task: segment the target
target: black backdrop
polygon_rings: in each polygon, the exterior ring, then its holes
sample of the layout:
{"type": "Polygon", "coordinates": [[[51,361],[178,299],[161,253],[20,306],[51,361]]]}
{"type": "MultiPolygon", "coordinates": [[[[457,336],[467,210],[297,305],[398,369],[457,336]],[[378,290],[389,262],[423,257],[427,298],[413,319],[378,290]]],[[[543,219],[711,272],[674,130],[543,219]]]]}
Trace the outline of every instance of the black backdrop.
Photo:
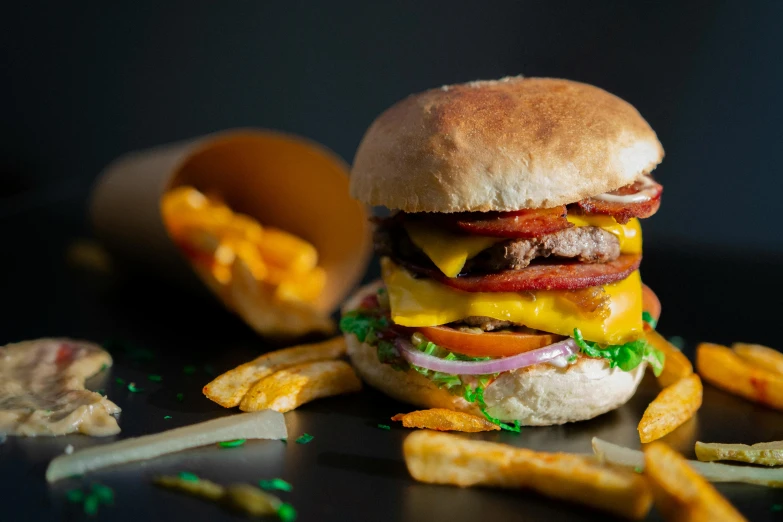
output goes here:
{"type": "Polygon", "coordinates": [[[285,129],[324,143],[350,161],[365,128],[377,113],[408,93],[447,83],[517,74],[564,77],[596,84],[632,102],[656,129],[668,155],[656,174],[666,187],[662,211],[644,226],[649,240],[677,245],[707,244],[783,254],[783,234],[771,233],[782,184],[777,165],[783,115],[780,88],[783,78],[783,2],[597,2],[593,1],[411,2],[214,2],[190,0],[162,2],[15,2],[0,13],[2,60],[0,136],[0,212],[28,205],[32,201],[86,191],[103,166],[122,152],[230,127],[249,125],[285,129]]]}

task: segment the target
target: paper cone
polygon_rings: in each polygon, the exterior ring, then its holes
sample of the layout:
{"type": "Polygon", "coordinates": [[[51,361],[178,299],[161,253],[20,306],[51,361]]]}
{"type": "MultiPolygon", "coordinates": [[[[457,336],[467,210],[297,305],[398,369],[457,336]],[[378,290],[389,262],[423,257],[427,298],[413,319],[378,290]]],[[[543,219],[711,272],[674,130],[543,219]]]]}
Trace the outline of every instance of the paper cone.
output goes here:
{"type": "Polygon", "coordinates": [[[223,132],[191,140],[124,155],[107,167],[92,194],[91,215],[96,234],[114,254],[191,285],[196,279],[190,265],[169,236],[161,214],[161,198],[167,190],[183,185],[190,185],[203,192],[221,197],[232,210],[252,216],[264,226],[278,227],[311,242],[319,252],[319,264],[327,273],[326,288],[312,307],[323,316],[331,313],[361,279],[371,254],[371,232],[365,207],[349,197],[347,165],[333,153],[322,146],[299,137],[266,130],[242,129],[223,132]]]}

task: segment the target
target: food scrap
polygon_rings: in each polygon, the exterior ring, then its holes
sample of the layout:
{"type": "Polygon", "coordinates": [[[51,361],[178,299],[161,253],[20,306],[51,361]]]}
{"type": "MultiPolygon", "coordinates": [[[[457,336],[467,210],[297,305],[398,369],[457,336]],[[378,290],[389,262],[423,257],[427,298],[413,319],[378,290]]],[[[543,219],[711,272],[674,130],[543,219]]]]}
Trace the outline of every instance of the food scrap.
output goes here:
{"type": "Polygon", "coordinates": [[[661,442],[655,442],[644,449],[645,469],[644,475],[648,478],[654,494],[656,508],[669,520],[740,521],[746,520],[714,487],[688,465],[687,461],[673,449],[661,442]],[[683,518],[684,513],[688,514],[688,518],[683,518]]]}
{"type": "Polygon", "coordinates": [[[297,438],[295,442],[299,444],[307,444],[313,440],[314,436],[307,433],[305,433],[301,435],[301,436],[297,438]]]}
{"type": "Polygon", "coordinates": [[[246,440],[247,439],[234,439],[236,440],[224,441],[218,443],[219,447],[228,448],[232,448],[241,446],[245,444],[246,440]]]}
{"type": "Polygon", "coordinates": [[[701,406],[702,402],[703,389],[701,381],[698,375],[692,374],[664,388],[654,400],[648,405],[638,426],[638,430],[641,442],[647,443],[660,438],[669,433],[690,419],[701,406]]]}
{"type": "Polygon", "coordinates": [[[267,353],[247,363],[241,365],[217,377],[203,388],[203,393],[211,400],[225,407],[239,406],[243,411],[254,411],[258,409],[274,409],[282,412],[289,411],[311,400],[323,397],[356,391],[361,388],[361,383],[353,370],[348,364],[335,360],[346,354],[346,346],[344,337],[337,337],[320,343],[301,345],[267,353]]]}
{"type": "Polygon", "coordinates": [[[259,481],[259,488],[269,491],[283,491],[290,492],[293,488],[291,484],[284,480],[280,478],[276,478],[269,480],[263,480],[259,481]]]}
{"type": "Polygon", "coordinates": [[[277,497],[264,492],[256,487],[248,484],[234,484],[225,487],[208,480],[202,479],[192,474],[185,476],[181,472],[178,476],[160,476],[153,481],[158,486],[175,491],[186,493],[192,496],[219,503],[232,510],[254,517],[269,515],[277,515],[279,519],[285,522],[293,522],[296,518],[296,512],[290,504],[285,503],[277,497]]]}
{"type": "Polygon", "coordinates": [[[401,421],[404,427],[409,428],[417,428],[441,431],[478,432],[489,431],[498,431],[502,428],[496,424],[482,417],[463,412],[439,408],[416,411],[404,414],[397,414],[390,419],[393,421],[401,421]]]}
{"type": "MultiPolygon", "coordinates": [[[[391,430],[391,426],[390,425],[382,424],[377,424],[377,427],[384,430],[389,431],[391,430]]],[[[393,418],[392,420],[394,420],[393,418]]]]}
{"type": "Polygon", "coordinates": [[[699,374],[708,382],[728,392],[779,410],[783,410],[783,375],[762,367],[749,363],[728,347],[709,343],[701,343],[697,348],[696,364],[699,374]]]}
{"type": "Polygon", "coordinates": [[[47,481],[52,482],[74,475],[79,475],[106,467],[155,458],[163,455],[201,446],[239,439],[278,439],[288,437],[283,415],[273,411],[262,411],[228,416],[151,435],[127,439],[112,443],[77,451],[70,455],[61,455],[51,461],[46,472],[47,481]]]}
{"type": "Polygon", "coordinates": [[[65,494],[68,501],[75,504],[82,504],[84,513],[90,516],[96,515],[101,504],[106,505],[112,505],[114,502],[114,491],[109,487],[99,483],[93,483],[86,492],[80,489],[71,489],[65,494]]]}
{"type": "Polygon", "coordinates": [[[699,461],[707,462],[710,461],[734,461],[767,466],[779,466],[783,465],[783,441],[778,441],[749,445],[737,444],[706,443],[697,441],[695,445],[695,452],[699,461]]]}
{"type": "Polygon", "coordinates": [[[586,456],[562,453],[543,453],[497,443],[465,439],[457,435],[418,430],[407,437],[403,446],[405,461],[411,476],[420,482],[461,486],[492,486],[510,488],[528,488],[550,497],[583,504],[632,519],[643,519],[651,509],[652,497],[644,477],[631,471],[604,465],[586,456]]]}
{"type": "MultiPolygon", "coordinates": [[[[711,482],[728,482],[752,484],[776,488],[783,488],[783,468],[760,468],[748,466],[739,466],[729,465],[712,462],[688,461],[689,465],[698,473],[711,482]]],[[[599,460],[620,466],[644,470],[644,455],[641,451],[619,446],[597,438],[592,438],[593,451],[599,460]]]]}
{"type": "Polygon", "coordinates": [[[101,394],[85,389],[84,384],[86,379],[112,364],[111,355],[96,344],[66,339],[40,339],[12,344],[0,347],[0,433],[24,436],[58,436],[76,432],[94,436],[107,436],[119,433],[120,429],[115,416],[121,409],[101,394]]]}
{"type": "Polygon", "coordinates": [[[292,234],[273,227],[264,227],[250,216],[234,212],[218,198],[206,195],[189,186],[181,186],[170,191],[163,196],[161,205],[164,221],[171,236],[202,279],[225,303],[262,334],[298,335],[311,330],[331,331],[333,327],[329,319],[316,312],[312,306],[324,290],[327,276],[325,270],[318,265],[318,252],[312,244],[292,234]]]}

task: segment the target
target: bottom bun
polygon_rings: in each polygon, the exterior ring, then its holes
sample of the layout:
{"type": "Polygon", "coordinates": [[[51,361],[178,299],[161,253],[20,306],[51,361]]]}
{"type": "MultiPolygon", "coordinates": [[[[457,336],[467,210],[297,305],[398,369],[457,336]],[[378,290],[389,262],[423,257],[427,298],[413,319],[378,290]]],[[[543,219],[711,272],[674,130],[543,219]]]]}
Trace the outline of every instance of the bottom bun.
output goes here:
{"type": "MultiPolygon", "coordinates": [[[[503,373],[485,388],[484,397],[488,414],[506,422],[517,420],[524,426],[545,426],[590,419],[621,406],[633,396],[643,376],[646,363],[629,372],[610,367],[605,360],[581,356],[574,364],[561,368],[545,363],[503,373]]],[[[480,414],[477,405],[438,387],[431,380],[412,370],[401,371],[379,361],[376,348],[360,341],[351,333],[346,338],[348,354],[355,369],[367,384],[398,400],[426,408],[439,407],[480,414]]],[[[350,310],[368,293],[376,291],[380,285],[376,283],[360,289],[344,309],[350,310]]]]}

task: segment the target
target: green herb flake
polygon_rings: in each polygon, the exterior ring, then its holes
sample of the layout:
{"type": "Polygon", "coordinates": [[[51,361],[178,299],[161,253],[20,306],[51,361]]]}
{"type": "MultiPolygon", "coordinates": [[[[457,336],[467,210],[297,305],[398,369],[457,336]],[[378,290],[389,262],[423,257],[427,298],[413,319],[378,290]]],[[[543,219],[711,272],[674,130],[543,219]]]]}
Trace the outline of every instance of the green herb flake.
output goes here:
{"type": "Polygon", "coordinates": [[[298,437],[295,442],[299,444],[307,444],[313,440],[314,438],[315,437],[307,433],[305,433],[298,437]]]}
{"type": "Polygon", "coordinates": [[[89,516],[93,516],[97,514],[99,506],[100,500],[97,494],[90,494],[85,497],[83,507],[84,513],[89,516]]]}
{"type": "Polygon", "coordinates": [[[643,469],[641,466],[638,466],[634,468],[634,471],[637,473],[643,473],[644,470],[643,469]]]}
{"type": "Polygon", "coordinates": [[[195,474],[190,472],[184,472],[184,471],[178,473],[178,477],[182,480],[190,482],[197,482],[201,479],[195,474]]]}
{"type": "Polygon", "coordinates": [[[187,375],[193,375],[196,371],[196,366],[192,365],[187,365],[183,367],[183,373],[187,375]]]}
{"type": "Polygon", "coordinates": [[[136,386],[134,382],[132,382],[127,385],[127,389],[132,393],[140,393],[144,391],[144,389],[136,386]]]}
{"type": "Polygon", "coordinates": [[[104,371],[109,367],[108,364],[104,363],[103,363],[100,368],[99,372],[103,372],[104,371]]]}
{"type": "Polygon", "coordinates": [[[571,364],[575,363],[576,362],[578,358],[577,354],[571,354],[567,359],[567,361],[571,364]]]}
{"type": "Polygon", "coordinates": [[[102,484],[97,483],[93,483],[91,487],[92,493],[99,498],[100,503],[107,504],[113,504],[114,500],[114,491],[109,487],[102,484]]]}
{"type": "Polygon", "coordinates": [[[184,394],[180,392],[176,394],[176,400],[179,402],[183,402],[184,400],[184,394]]]}
{"type": "Polygon", "coordinates": [[[246,443],[246,439],[237,439],[235,440],[219,442],[218,444],[220,447],[227,448],[232,448],[241,446],[246,443]]]}
{"type": "Polygon", "coordinates": [[[115,383],[121,385],[125,385],[125,380],[121,378],[117,377],[116,379],[115,377],[115,383]]]}
{"type": "Polygon", "coordinates": [[[278,507],[277,514],[279,519],[283,522],[294,522],[297,517],[297,513],[293,506],[287,503],[283,503],[278,507]]]}
{"type": "Polygon", "coordinates": [[[642,320],[646,323],[652,328],[655,329],[657,326],[657,321],[649,312],[645,311],[642,314],[642,320]]]}
{"type": "Polygon", "coordinates": [[[149,381],[156,382],[160,382],[162,381],[162,377],[161,375],[153,374],[149,374],[147,377],[149,381]]]}
{"type": "Polygon", "coordinates": [[[163,417],[165,421],[166,420],[170,419],[173,417],[169,415],[167,415],[163,417]]]}
{"type": "Polygon", "coordinates": [[[390,429],[391,431],[391,427],[390,425],[382,424],[378,424],[377,427],[381,429],[389,431],[390,429]]]}
{"type": "Polygon", "coordinates": [[[106,395],[105,389],[99,389],[95,392],[105,397],[106,395]]]}
{"type": "Polygon", "coordinates": [[[281,491],[290,492],[293,488],[291,484],[284,480],[280,478],[276,478],[269,480],[263,480],[259,481],[259,487],[264,490],[269,491],[281,491]]]}
{"type": "Polygon", "coordinates": [[[79,503],[83,502],[84,498],[84,493],[79,489],[71,489],[66,493],[66,497],[69,502],[74,503],[79,503]]]}
{"type": "Polygon", "coordinates": [[[521,433],[521,427],[519,421],[515,420],[513,424],[508,424],[490,415],[487,411],[487,406],[482,395],[484,390],[482,386],[478,386],[472,389],[468,386],[466,386],[464,392],[464,399],[471,403],[475,402],[478,403],[481,413],[491,422],[497,425],[504,430],[516,433],[521,433]]]}

